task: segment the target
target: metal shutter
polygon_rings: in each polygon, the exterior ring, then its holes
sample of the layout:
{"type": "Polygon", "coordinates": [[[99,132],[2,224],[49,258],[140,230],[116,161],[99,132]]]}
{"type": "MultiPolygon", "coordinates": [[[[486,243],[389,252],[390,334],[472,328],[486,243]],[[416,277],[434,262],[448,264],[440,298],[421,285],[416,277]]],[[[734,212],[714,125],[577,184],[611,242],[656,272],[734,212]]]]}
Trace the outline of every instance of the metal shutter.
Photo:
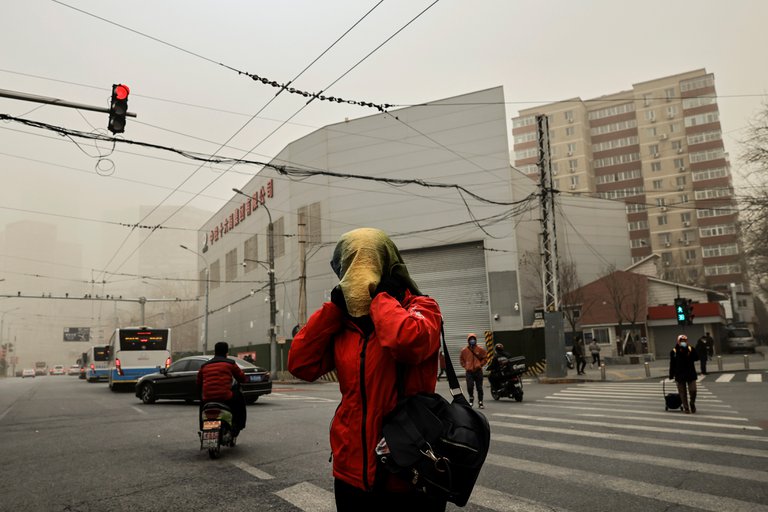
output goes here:
{"type": "Polygon", "coordinates": [[[401,253],[412,278],[423,293],[432,297],[438,302],[444,319],[446,340],[452,361],[459,376],[465,372],[459,365],[460,350],[466,345],[466,337],[471,332],[477,333],[479,344],[484,344],[484,332],[490,328],[487,278],[483,245],[481,241],[462,244],[404,251],[401,253]]]}

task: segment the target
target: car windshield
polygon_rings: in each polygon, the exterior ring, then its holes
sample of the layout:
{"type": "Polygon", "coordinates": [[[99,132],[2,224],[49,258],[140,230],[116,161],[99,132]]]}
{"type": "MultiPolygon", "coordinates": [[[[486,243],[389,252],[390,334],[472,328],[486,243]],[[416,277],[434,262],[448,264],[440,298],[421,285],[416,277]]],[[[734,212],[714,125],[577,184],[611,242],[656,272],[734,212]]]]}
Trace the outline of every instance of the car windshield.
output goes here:
{"type": "Polygon", "coordinates": [[[751,332],[747,329],[735,329],[730,332],[730,337],[740,338],[744,338],[751,337],[751,332]]]}

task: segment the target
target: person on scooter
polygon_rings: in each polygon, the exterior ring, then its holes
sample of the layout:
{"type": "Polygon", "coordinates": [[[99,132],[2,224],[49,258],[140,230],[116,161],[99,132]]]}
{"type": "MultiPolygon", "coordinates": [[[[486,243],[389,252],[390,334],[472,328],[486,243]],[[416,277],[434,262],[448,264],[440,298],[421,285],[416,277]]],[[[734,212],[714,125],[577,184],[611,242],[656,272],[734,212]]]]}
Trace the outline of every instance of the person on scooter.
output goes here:
{"type": "Polygon", "coordinates": [[[497,388],[503,382],[502,369],[499,358],[506,358],[507,360],[512,357],[511,355],[504,350],[503,344],[497,343],[494,348],[494,356],[488,368],[490,373],[489,376],[489,382],[492,389],[497,388]]]}
{"type": "Polygon", "coordinates": [[[202,414],[202,406],[209,402],[218,402],[228,406],[233,416],[232,434],[236,437],[245,427],[246,421],[246,407],[244,398],[237,384],[245,381],[245,375],[234,360],[228,358],[228,344],[224,342],[216,342],[214,349],[214,357],[202,365],[197,375],[197,382],[202,398],[200,408],[202,414]]]}

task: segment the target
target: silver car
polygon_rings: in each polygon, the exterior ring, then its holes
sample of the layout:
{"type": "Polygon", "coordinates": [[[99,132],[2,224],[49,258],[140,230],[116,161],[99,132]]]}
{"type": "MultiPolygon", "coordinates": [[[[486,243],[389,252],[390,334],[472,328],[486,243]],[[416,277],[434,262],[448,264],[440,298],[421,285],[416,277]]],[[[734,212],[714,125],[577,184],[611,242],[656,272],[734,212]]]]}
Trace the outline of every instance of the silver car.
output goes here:
{"type": "Polygon", "coordinates": [[[726,331],[725,344],[725,348],[727,351],[732,353],[736,351],[748,351],[755,354],[757,344],[755,339],[749,329],[745,328],[731,328],[726,331]]]}

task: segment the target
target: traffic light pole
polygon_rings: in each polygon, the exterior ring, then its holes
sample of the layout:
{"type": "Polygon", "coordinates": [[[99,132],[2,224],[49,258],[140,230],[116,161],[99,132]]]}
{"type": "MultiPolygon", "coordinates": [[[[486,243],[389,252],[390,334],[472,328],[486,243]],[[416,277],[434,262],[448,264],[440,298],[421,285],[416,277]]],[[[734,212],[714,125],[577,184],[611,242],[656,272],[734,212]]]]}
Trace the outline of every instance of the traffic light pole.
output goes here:
{"type": "MultiPolygon", "coordinates": [[[[0,98],[6,98],[32,102],[82,110],[86,110],[103,113],[110,113],[110,109],[108,108],[72,102],[56,98],[36,95],[26,93],[0,89],[0,98]]],[[[135,118],[137,117],[137,113],[126,112],[124,116],[135,118]]]]}

